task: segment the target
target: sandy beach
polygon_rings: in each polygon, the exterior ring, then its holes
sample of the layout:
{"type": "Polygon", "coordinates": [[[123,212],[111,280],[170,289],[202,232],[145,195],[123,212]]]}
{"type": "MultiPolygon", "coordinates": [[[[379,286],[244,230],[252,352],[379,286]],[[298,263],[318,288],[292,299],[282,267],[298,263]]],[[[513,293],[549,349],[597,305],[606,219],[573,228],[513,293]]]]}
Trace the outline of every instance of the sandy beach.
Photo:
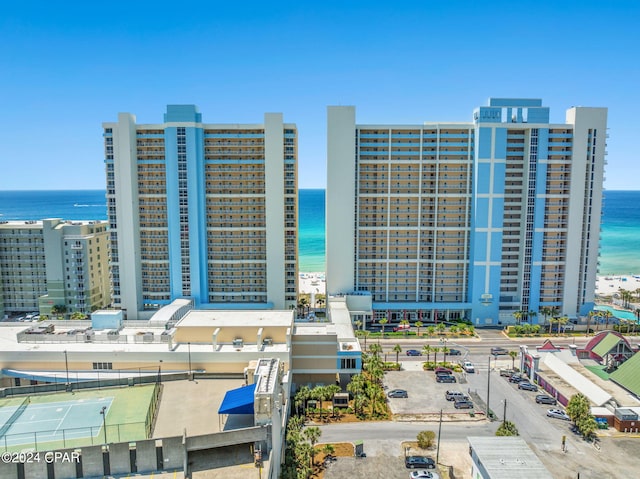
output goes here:
{"type": "Polygon", "coordinates": [[[612,275],[610,276],[598,276],[596,282],[596,290],[595,288],[596,295],[605,296],[611,296],[615,293],[618,293],[620,289],[622,289],[633,292],[640,288],[640,275],[612,275]]]}
{"type": "Polygon", "coordinates": [[[314,273],[299,273],[299,283],[298,288],[299,294],[309,294],[313,293],[318,294],[326,294],[325,272],[316,272],[314,273]]]}

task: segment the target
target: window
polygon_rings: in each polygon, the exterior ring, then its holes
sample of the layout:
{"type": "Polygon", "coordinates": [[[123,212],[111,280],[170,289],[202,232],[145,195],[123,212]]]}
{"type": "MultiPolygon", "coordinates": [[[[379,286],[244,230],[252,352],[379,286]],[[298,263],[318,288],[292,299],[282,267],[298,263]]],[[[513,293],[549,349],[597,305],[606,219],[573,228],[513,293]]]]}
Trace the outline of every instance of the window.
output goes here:
{"type": "Polygon", "coordinates": [[[341,361],[340,366],[341,369],[355,369],[356,367],[356,358],[344,358],[339,361],[341,361]]]}
{"type": "Polygon", "coordinates": [[[93,363],[93,369],[96,370],[109,370],[113,369],[112,363],[110,362],[97,362],[93,363]]]}

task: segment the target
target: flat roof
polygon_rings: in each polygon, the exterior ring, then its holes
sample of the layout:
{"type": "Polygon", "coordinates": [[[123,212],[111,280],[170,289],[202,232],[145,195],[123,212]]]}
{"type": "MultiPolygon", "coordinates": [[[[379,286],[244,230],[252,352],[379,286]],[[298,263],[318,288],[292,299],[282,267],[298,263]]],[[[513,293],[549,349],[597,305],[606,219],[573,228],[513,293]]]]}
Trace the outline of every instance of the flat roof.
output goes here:
{"type": "Polygon", "coordinates": [[[480,463],[491,479],[553,479],[552,475],[523,439],[519,437],[489,437],[468,437],[469,444],[477,456],[480,463]]]}
{"type": "Polygon", "coordinates": [[[253,328],[260,327],[292,327],[294,319],[294,310],[289,310],[191,310],[176,324],[175,328],[186,327],[249,327],[253,328]]]}

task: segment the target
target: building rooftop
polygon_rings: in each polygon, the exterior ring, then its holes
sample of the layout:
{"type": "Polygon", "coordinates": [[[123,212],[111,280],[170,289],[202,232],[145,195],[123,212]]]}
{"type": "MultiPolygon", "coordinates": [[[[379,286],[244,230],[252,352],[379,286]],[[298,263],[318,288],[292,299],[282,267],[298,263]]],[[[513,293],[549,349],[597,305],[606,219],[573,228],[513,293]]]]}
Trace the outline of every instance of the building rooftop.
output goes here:
{"type": "Polygon", "coordinates": [[[266,326],[275,327],[292,327],[294,318],[294,310],[244,310],[240,311],[228,310],[192,310],[185,315],[176,325],[176,327],[248,327],[253,328],[266,326]],[[241,315],[241,321],[238,320],[241,315]]]}
{"type": "Polygon", "coordinates": [[[469,443],[477,457],[480,464],[491,479],[551,479],[554,478],[523,439],[519,437],[468,437],[469,443]]]}

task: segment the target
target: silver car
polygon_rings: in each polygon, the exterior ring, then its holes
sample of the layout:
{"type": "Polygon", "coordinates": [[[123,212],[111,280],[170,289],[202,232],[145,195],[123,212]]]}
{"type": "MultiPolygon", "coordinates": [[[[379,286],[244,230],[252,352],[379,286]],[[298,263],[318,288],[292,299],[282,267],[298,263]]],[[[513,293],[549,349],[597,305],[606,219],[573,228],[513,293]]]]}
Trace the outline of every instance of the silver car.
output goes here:
{"type": "Polygon", "coordinates": [[[563,420],[570,421],[571,419],[565,412],[559,409],[549,409],[547,412],[547,416],[550,417],[563,420]]]}

